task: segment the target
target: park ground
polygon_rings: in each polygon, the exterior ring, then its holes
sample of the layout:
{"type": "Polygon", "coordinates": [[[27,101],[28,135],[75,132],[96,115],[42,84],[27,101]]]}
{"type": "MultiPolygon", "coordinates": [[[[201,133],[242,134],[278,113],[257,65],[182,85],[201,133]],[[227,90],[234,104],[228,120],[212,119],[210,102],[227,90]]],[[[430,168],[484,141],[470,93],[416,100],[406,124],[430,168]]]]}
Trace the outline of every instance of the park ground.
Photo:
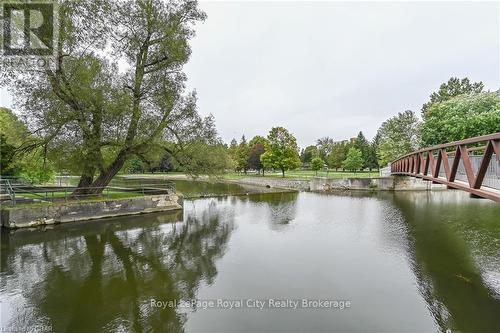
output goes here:
{"type": "MultiPolygon", "coordinates": [[[[373,171],[352,172],[334,171],[320,171],[316,172],[311,170],[292,170],[285,173],[285,179],[290,180],[308,180],[316,176],[331,178],[359,178],[378,177],[379,174],[377,170],[373,171]]],[[[54,190],[47,189],[33,193],[19,193],[15,195],[19,199],[34,199],[36,201],[22,204],[22,200],[17,205],[17,207],[38,204],[53,202],[63,204],[68,201],[73,201],[75,198],[70,198],[71,190],[54,189],[54,190]]],[[[148,194],[140,191],[123,191],[118,188],[107,188],[99,197],[82,197],[77,199],[77,201],[84,202],[131,198],[148,194]]],[[[263,175],[253,171],[248,171],[247,173],[241,172],[228,172],[214,179],[233,181],[245,178],[256,178],[283,179],[281,172],[267,172],[263,175]]],[[[172,172],[160,173],[147,173],[119,174],[124,178],[140,178],[153,179],[157,178],[166,179],[190,179],[193,177],[182,172],[172,172]]],[[[45,185],[60,185],[57,179],[45,185]]],[[[210,179],[206,176],[200,176],[200,179],[210,179]]],[[[76,180],[78,177],[70,176],[76,180]]]]}

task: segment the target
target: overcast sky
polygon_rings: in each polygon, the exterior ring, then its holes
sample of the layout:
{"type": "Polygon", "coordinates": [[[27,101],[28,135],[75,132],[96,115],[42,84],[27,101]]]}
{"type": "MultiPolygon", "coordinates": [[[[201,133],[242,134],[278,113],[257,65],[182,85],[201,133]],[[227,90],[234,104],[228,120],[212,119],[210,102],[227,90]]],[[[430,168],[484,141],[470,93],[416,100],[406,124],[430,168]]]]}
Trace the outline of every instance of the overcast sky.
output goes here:
{"type": "MultiPolygon", "coordinates": [[[[314,143],[318,137],[329,136],[337,140],[354,137],[361,129],[370,140],[382,122],[398,112],[410,109],[418,113],[429,95],[452,76],[467,77],[474,81],[483,81],[487,89],[495,90],[499,88],[499,2],[217,2],[203,2],[199,4],[209,17],[204,23],[197,25],[197,35],[192,42],[192,57],[186,68],[190,88],[198,91],[200,113],[214,115],[220,135],[227,142],[244,134],[249,138],[257,134],[266,135],[272,126],[284,126],[294,133],[302,147],[314,143]]],[[[0,105],[10,105],[12,99],[2,90],[0,105]]]]}

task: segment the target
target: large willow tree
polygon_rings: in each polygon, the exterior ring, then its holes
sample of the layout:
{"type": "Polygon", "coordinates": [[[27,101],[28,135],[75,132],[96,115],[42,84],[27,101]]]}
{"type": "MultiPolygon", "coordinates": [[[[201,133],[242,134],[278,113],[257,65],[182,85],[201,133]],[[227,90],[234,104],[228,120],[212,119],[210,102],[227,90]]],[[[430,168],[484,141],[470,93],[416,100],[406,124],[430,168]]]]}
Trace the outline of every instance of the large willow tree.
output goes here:
{"type": "Polygon", "coordinates": [[[68,169],[78,171],[81,175],[76,193],[99,193],[111,180],[131,156],[144,154],[167,140],[182,141],[183,132],[191,137],[203,120],[197,113],[195,92],[185,92],[186,77],[182,70],[190,55],[189,41],[194,35],[193,24],[205,19],[205,14],[197,8],[197,1],[127,0],[66,0],[59,2],[59,34],[55,61],[57,65],[31,70],[20,67],[6,67],[1,70],[1,83],[10,88],[31,129],[39,140],[26,144],[24,148],[43,145],[53,155],[71,165],[68,169]]]}

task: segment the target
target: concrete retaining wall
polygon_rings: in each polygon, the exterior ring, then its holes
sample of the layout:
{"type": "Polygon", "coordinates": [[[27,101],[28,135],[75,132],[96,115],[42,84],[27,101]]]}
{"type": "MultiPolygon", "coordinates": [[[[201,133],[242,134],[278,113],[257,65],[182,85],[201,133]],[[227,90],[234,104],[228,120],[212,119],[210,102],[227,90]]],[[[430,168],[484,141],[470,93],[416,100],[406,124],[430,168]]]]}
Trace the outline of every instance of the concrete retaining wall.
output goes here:
{"type": "Polygon", "coordinates": [[[432,184],[432,182],[413,177],[401,176],[396,176],[392,177],[368,178],[355,178],[333,179],[321,177],[316,177],[311,180],[310,187],[310,191],[315,191],[326,192],[334,190],[377,190],[400,191],[431,190],[446,189],[446,186],[441,184],[432,184]]]}
{"type": "Polygon", "coordinates": [[[296,180],[275,178],[257,177],[237,179],[236,183],[260,186],[265,186],[273,188],[286,189],[319,191],[321,192],[335,190],[386,190],[390,191],[417,190],[429,190],[446,189],[446,186],[439,184],[432,184],[432,182],[413,177],[401,176],[390,176],[388,177],[366,178],[335,178],[315,177],[310,180],[296,180]]]}
{"type": "Polygon", "coordinates": [[[391,168],[390,163],[388,166],[379,169],[379,176],[382,177],[390,177],[391,175],[391,168]]]}
{"type": "Polygon", "coordinates": [[[37,207],[9,208],[1,210],[1,222],[2,226],[10,228],[19,228],[58,223],[62,223],[127,215],[183,209],[182,208],[183,197],[176,194],[167,194],[163,195],[145,196],[142,197],[82,203],[69,203],[59,204],[37,207]]]}
{"type": "Polygon", "coordinates": [[[284,178],[283,179],[275,178],[267,177],[269,178],[263,177],[251,177],[247,178],[238,179],[235,183],[243,184],[268,187],[272,188],[287,189],[305,190],[309,190],[310,184],[310,180],[296,180],[284,178]]]}

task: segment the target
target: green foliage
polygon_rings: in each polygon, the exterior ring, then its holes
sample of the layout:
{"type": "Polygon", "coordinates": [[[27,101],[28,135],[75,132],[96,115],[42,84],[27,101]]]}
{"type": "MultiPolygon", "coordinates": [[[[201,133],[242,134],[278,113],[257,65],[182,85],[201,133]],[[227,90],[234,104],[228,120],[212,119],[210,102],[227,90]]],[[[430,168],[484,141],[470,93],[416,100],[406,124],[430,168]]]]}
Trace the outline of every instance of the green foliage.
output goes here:
{"type": "MultiPolygon", "coordinates": [[[[237,165],[236,161],[232,158],[230,154],[227,154],[226,158],[227,158],[226,163],[226,170],[235,170],[237,169],[237,165]]],[[[225,152],[227,153],[227,151],[225,152]]]]}
{"type": "Polygon", "coordinates": [[[231,160],[231,165],[232,165],[234,170],[237,171],[238,171],[238,162],[237,164],[238,158],[238,144],[235,138],[233,138],[228,149],[228,154],[232,161],[231,160]]]}
{"type": "Polygon", "coordinates": [[[368,155],[366,159],[365,160],[366,166],[364,166],[370,170],[374,169],[378,169],[379,167],[377,155],[378,143],[378,141],[374,139],[372,143],[370,145],[368,151],[368,155]]]}
{"type": "Polygon", "coordinates": [[[237,148],[236,160],[237,166],[237,170],[241,170],[245,172],[245,174],[249,167],[249,158],[250,148],[248,144],[244,135],[243,135],[239,144],[237,148]]]}
{"type": "Polygon", "coordinates": [[[463,94],[478,93],[482,92],[484,86],[482,82],[469,83],[471,82],[468,78],[464,78],[461,80],[455,77],[451,77],[447,83],[442,83],[438,91],[439,92],[435,92],[430,95],[430,101],[424,104],[422,108],[422,115],[425,116],[425,115],[432,104],[442,102],[463,94]]]}
{"type": "Polygon", "coordinates": [[[29,134],[28,130],[23,122],[19,120],[17,116],[9,109],[0,107],[0,132],[4,137],[7,143],[15,147],[19,147],[29,138],[29,134]]]}
{"type": "Polygon", "coordinates": [[[365,137],[363,133],[360,131],[354,143],[354,147],[360,151],[361,151],[363,159],[363,168],[364,168],[368,167],[370,155],[370,145],[368,141],[365,137]]]}
{"type": "Polygon", "coordinates": [[[161,146],[166,142],[176,142],[179,136],[192,142],[189,131],[196,131],[199,115],[196,108],[196,93],[185,91],[187,77],[182,69],[191,55],[190,41],[194,35],[194,24],[205,19],[206,15],[199,9],[196,1],[124,1],[97,0],[93,1],[59,1],[60,18],[58,47],[53,59],[59,66],[28,71],[23,65],[3,67],[0,73],[0,85],[11,87],[30,126],[48,151],[48,156],[58,156],[57,165],[64,165],[81,174],[79,187],[94,187],[94,193],[107,184],[123,167],[128,159],[147,154],[155,146],[161,146]]]}
{"type": "Polygon", "coordinates": [[[425,115],[423,123],[421,127],[421,134],[423,145],[430,146],[464,139],[477,136],[500,132],[500,92],[490,92],[486,93],[478,93],[461,95],[442,102],[433,103],[428,109],[425,115]]]}
{"type": "Polygon", "coordinates": [[[183,171],[194,176],[203,175],[214,176],[218,176],[225,172],[227,168],[235,168],[234,161],[229,154],[229,150],[217,135],[213,116],[202,118],[198,116],[195,122],[189,120],[186,126],[177,131],[175,142],[166,142],[163,146],[166,152],[172,156],[172,163],[176,170],[183,171]]]}
{"type": "Polygon", "coordinates": [[[274,158],[273,154],[269,151],[267,151],[263,153],[260,158],[261,160],[261,162],[264,168],[270,169],[274,168],[274,158]]]}
{"type": "Polygon", "coordinates": [[[249,143],[250,148],[251,147],[254,147],[255,145],[260,144],[264,145],[268,144],[268,140],[264,137],[259,135],[257,135],[251,139],[249,143]]]}
{"type": "Polygon", "coordinates": [[[249,143],[250,150],[249,152],[248,165],[250,169],[258,170],[260,172],[261,169],[264,173],[264,168],[262,163],[260,159],[261,155],[265,152],[265,145],[268,144],[267,139],[261,136],[255,136],[249,143]]]}
{"type": "Polygon", "coordinates": [[[328,156],[327,160],[329,167],[333,168],[337,170],[342,167],[342,162],[344,161],[346,153],[346,143],[344,142],[338,142],[333,145],[331,153],[328,156]]]}
{"type": "Polygon", "coordinates": [[[246,140],[245,135],[243,135],[238,145],[237,140],[233,138],[227,151],[231,160],[229,164],[233,166],[234,170],[238,172],[242,171],[246,172],[250,167],[250,154],[253,146],[260,142],[264,142],[265,138],[257,136],[253,138],[249,145],[246,140]]]}
{"type": "Polygon", "coordinates": [[[320,157],[316,157],[311,160],[311,169],[315,171],[315,172],[317,176],[317,172],[323,168],[325,164],[325,162],[320,157]]]}
{"type": "Polygon", "coordinates": [[[54,179],[55,173],[51,164],[46,158],[40,150],[36,150],[24,156],[23,159],[18,162],[18,165],[20,170],[19,175],[27,180],[32,183],[37,184],[49,182],[49,181],[54,179]]]}
{"type": "Polygon", "coordinates": [[[13,162],[14,155],[15,151],[15,147],[7,142],[6,136],[2,133],[0,133],[0,174],[6,176],[10,176],[15,174],[15,166],[13,162]]]}
{"type": "Polygon", "coordinates": [[[176,158],[182,167],[181,170],[193,176],[205,175],[214,176],[221,176],[228,169],[233,168],[232,161],[225,145],[221,143],[210,144],[202,141],[192,142],[176,155],[176,158]]]}
{"type": "Polygon", "coordinates": [[[331,153],[334,144],[334,140],[332,138],[328,137],[324,137],[317,140],[317,148],[319,153],[319,157],[320,157],[324,160],[326,160],[328,155],[331,153]]]}
{"type": "Polygon", "coordinates": [[[356,170],[358,170],[362,168],[363,164],[363,160],[362,153],[359,149],[352,147],[351,147],[348,152],[346,158],[343,162],[342,164],[343,168],[356,172],[356,170]]]}
{"type": "Polygon", "coordinates": [[[153,172],[166,172],[173,171],[175,170],[175,166],[173,162],[174,158],[171,154],[167,152],[167,153],[163,154],[163,155],[159,161],[154,165],[152,167],[150,171],[153,172]]]}
{"type": "Polygon", "coordinates": [[[299,167],[301,163],[298,153],[298,149],[295,137],[284,128],[282,127],[273,127],[269,133],[267,138],[269,142],[268,142],[265,153],[261,155],[261,160],[264,167],[281,170],[283,178],[285,175],[285,171],[294,169],[299,167]]]}
{"type": "Polygon", "coordinates": [[[419,121],[412,111],[407,110],[407,111],[400,113],[384,122],[379,129],[377,135],[379,139],[377,156],[378,156],[380,166],[385,166],[390,162],[401,156],[409,153],[415,150],[419,147],[420,138],[419,137],[419,121]]]}
{"type": "Polygon", "coordinates": [[[263,143],[258,143],[252,147],[249,153],[249,161],[248,159],[249,164],[248,164],[250,169],[259,170],[263,169],[263,166],[260,157],[265,151],[265,147],[263,143]]]}
{"type": "Polygon", "coordinates": [[[29,132],[26,126],[11,110],[4,108],[0,108],[0,126],[1,140],[0,155],[0,171],[2,175],[19,175],[34,183],[42,183],[48,181],[54,177],[53,164],[47,159],[46,146],[42,146],[43,142],[32,136],[29,132]]]}
{"type": "Polygon", "coordinates": [[[144,173],[147,167],[143,161],[140,158],[136,157],[131,157],[126,163],[124,167],[124,169],[126,173],[144,173]]]}
{"type": "Polygon", "coordinates": [[[318,147],[314,145],[309,145],[311,146],[307,146],[301,153],[301,156],[300,156],[302,163],[310,163],[314,158],[319,157],[320,154],[319,153],[318,147]]]}

